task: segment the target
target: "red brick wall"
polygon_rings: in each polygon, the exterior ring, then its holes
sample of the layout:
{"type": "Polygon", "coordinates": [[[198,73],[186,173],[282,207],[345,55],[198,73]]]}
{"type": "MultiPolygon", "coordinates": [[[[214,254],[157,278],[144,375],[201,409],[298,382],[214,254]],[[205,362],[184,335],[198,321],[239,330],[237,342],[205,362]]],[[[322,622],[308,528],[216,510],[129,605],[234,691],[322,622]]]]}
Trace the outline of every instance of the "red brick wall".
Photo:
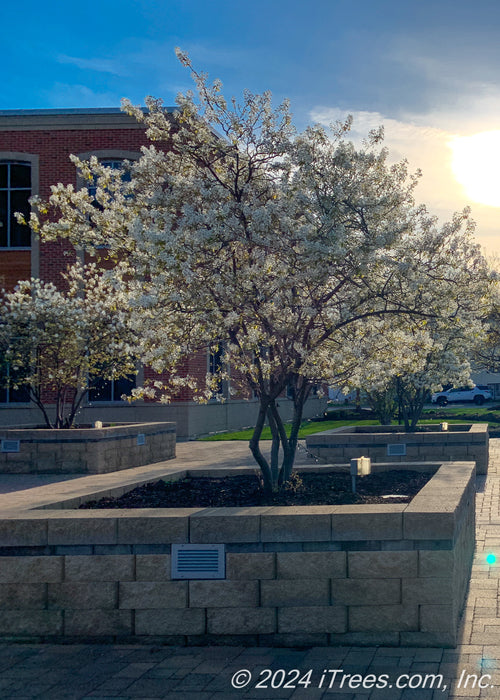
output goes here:
{"type": "MultiPolygon", "coordinates": [[[[142,128],[95,128],[87,129],[0,131],[0,151],[25,153],[39,156],[39,174],[38,193],[44,200],[50,196],[50,186],[59,183],[76,185],[76,170],[69,158],[70,154],[77,154],[102,151],[140,151],[140,147],[149,143],[142,128]]],[[[70,244],[65,241],[40,243],[40,254],[39,275],[41,279],[54,282],[57,286],[62,287],[61,273],[75,260],[75,254],[70,244]]],[[[29,278],[31,274],[29,251],[0,251],[0,288],[4,279],[7,287],[12,288],[17,280],[29,278]]],[[[207,370],[207,351],[201,351],[186,359],[183,368],[184,372],[196,377],[203,383],[207,370]]],[[[179,391],[175,400],[180,401],[189,401],[193,399],[193,392],[186,388],[179,391]]],[[[144,379],[154,379],[158,376],[147,366],[144,370],[144,379]]],[[[243,391],[238,398],[249,397],[249,392],[243,391]]],[[[239,383],[235,375],[232,383],[239,383]]]]}
{"type": "Polygon", "coordinates": [[[40,175],[39,192],[42,197],[47,197],[50,193],[50,185],[60,182],[64,184],[76,183],[76,175],[74,166],[69,159],[69,155],[102,150],[139,150],[142,145],[147,145],[148,141],[142,129],[115,129],[62,130],[4,131],[0,132],[0,151],[14,151],[40,155],[40,175]]]}
{"type": "MultiPolygon", "coordinates": [[[[178,374],[185,377],[188,374],[199,382],[200,389],[204,388],[207,369],[208,355],[208,350],[201,350],[186,358],[181,364],[178,369],[178,374]]],[[[168,373],[158,375],[149,367],[144,367],[144,378],[146,383],[157,380],[164,380],[168,385],[168,373]]],[[[192,401],[194,397],[194,391],[187,387],[183,387],[175,394],[174,401],[192,401]]]]}
{"type": "Polygon", "coordinates": [[[18,251],[14,250],[4,250],[0,251],[0,289],[11,290],[16,286],[17,282],[24,279],[28,279],[31,275],[31,252],[26,250],[18,251]]]}
{"type": "MultiPolygon", "coordinates": [[[[132,129],[109,128],[105,129],[8,131],[0,131],[0,151],[8,151],[39,155],[39,195],[46,200],[50,194],[50,186],[59,183],[76,185],[76,170],[69,155],[106,150],[140,151],[141,146],[149,144],[143,129],[132,129]]],[[[71,246],[65,242],[59,243],[43,243],[40,247],[40,261],[39,274],[42,279],[61,285],[60,273],[66,269],[67,265],[74,261],[74,255],[71,251],[71,246]]],[[[10,259],[14,256],[14,264],[21,267],[21,278],[29,278],[31,273],[30,267],[26,263],[26,256],[19,252],[9,252],[10,259]]],[[[7,260],[3,250],[0,255],[0,259],[7,260]]],[[[5,274],[2,270],[0,262],[0,275],[5,274]]]]}

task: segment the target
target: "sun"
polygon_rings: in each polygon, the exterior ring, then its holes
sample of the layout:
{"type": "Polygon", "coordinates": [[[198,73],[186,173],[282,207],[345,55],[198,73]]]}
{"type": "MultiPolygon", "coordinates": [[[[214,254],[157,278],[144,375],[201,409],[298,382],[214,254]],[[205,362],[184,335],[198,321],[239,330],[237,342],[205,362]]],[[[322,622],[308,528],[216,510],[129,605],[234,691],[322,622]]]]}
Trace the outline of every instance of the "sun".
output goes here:
{"type": "Polygon", "coordinates": [[[472,201],[494,207],[500,207],[500,130],[496,130],[479,133],[465,137],[455,137],[449,144],[452,150],[452,158],[451,165],[455,178],[463,187],[467,195],[472,201]]]}

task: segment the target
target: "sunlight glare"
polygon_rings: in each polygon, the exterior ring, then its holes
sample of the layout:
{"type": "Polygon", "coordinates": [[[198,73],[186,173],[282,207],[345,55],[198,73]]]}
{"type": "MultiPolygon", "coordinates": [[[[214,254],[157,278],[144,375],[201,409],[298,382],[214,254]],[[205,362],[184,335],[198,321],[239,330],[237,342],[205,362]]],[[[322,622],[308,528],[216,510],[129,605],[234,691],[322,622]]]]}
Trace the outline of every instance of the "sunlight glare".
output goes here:
{"type": "Polygon", "coordinates": [[[468,197],[473,201],[493,207],[500,207],[500,130],[479,133],[465,137],[455,137],[449,144],[452,150],[452,157],[451,166],[456,180],[463,186],[468,197]]]}

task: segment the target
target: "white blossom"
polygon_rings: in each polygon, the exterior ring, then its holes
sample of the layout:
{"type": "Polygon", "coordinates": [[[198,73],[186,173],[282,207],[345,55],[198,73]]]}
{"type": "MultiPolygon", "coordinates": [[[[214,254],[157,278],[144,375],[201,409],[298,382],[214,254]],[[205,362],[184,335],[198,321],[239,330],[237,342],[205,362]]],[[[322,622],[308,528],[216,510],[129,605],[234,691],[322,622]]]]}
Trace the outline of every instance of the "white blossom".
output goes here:
{"type": "Polygon", "coordinates": [[[0,295],[0,356],[15,372],[16,385],[25,387],[31,399],[42,412],[48,427],[71,427],[83,399],[86,395],[94,376],[111,379],[135,373],[136,335],[130,323],[129,289],[124,281],[125,265],[118,265],[113,272],[99,270],[95,264],[82,265],[77,263],[69,268],[64,277],[65,291],[60,290],[52,283],[33,278],[19,283],[13,291],[0,295]],[[47,407],[53,403],[53,411],[47,407]]]}

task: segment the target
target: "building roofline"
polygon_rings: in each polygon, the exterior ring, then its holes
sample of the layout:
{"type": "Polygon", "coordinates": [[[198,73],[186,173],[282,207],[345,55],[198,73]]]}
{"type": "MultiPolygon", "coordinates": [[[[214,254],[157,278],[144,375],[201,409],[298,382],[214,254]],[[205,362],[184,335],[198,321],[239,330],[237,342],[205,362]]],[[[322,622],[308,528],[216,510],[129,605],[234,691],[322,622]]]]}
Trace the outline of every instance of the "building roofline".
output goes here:
{"type": "MultiPolygon", "coordinates": [[[[134,117],[127,114],[119,108],[81,108],[67,109],[38,109],[0,110],[0,131],[53,131],[76,130],[101,130],[118,128],[123,129],[145,129],[145,125],[137,121],[134,117]]],[[[165,112],[170,114],[175,111],[175,107],[164,107],[165,112]]]]}
{"type": "MultiPolygon", "coordinates": [[[[113,108],[104,107],[100,108],[67,108],[57,109],[53,108],[47,109],[12,109],[0,110],[0,116],[5,117],[28,116],[85,115],[125,114],[121,108],[113,108]]],[[[176,107],[164,107],[164,110],[169,113],[175,111],[176,107]]],[[[147,113],[147,108],[143,107],[142,110],[147,113]]]]}

